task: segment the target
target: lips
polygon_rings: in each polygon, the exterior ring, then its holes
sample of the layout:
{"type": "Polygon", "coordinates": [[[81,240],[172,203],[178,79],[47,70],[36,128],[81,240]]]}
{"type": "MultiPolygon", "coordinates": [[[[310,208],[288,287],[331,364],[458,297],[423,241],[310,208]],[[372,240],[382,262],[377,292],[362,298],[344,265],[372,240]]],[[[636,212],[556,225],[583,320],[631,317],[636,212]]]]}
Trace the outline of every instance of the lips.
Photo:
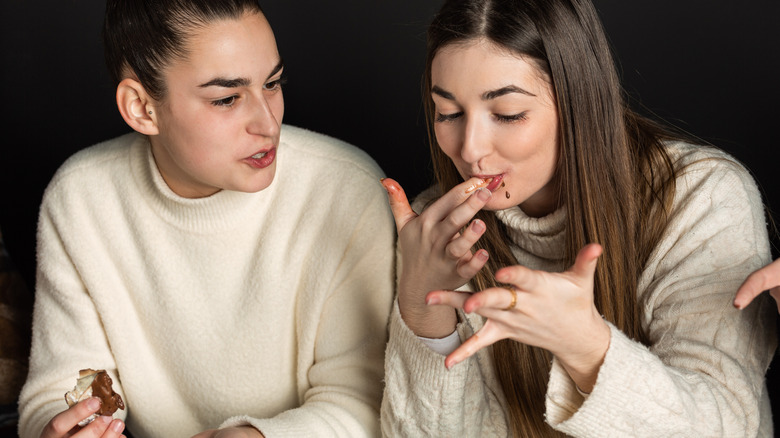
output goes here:
{"type": "Polygon", "coordinates": [[[473,177],[480,178],[487,182],[487,186],[485,186],[489,191],[493,192],[500,187],[504,177],[504,174],[497,175],[473,175],[473,177]]]}
{"type": "Polygon", "coordinates": [[[265,168],[269,166],[274,162],[276,153],[276,148],[274,147],[270,149],[265,151],[260,151],[251,156],[244,159],[243,161],[249,165],[254,168],[259,169],[265,168]]]}

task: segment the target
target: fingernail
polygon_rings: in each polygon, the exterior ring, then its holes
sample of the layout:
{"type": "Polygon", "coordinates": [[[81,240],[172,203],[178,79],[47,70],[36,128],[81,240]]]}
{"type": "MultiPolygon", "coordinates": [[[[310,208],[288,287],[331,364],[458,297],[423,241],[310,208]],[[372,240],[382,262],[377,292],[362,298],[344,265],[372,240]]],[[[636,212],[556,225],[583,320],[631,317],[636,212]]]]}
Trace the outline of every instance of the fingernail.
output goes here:
{"type": "Polygon", "coordinates": [[[429,305],[437,305],[441,303],[440,299],[437,297],[429,297],[431,298],[426,298],[426,304],[429,305]]]}
{"type": "Polygon", "coordinates": [[[106,424],[110,423],[113,419],[111,416],[100,416],[99,418],[101,422],[106,423],[106,424]]]}
{"type": "Polygon", "coordinates": [[[472,231],[476,233],[482,233],[485,229],[486,228],[485,223],[478,219],[472,222],[472,231]]]}
{"type": "Polygon", "coordinates": [[[487,252],[483,250],[479,250],[476,254],[476,257],[480,260],[484,261],[488,260],[489,256],[489,255],[487,252]]]}
{"type": "Polygon", "coordinates": [[[90,410],[95,411],[99,409],[101,405],[101,402],[99,398],[93,397],[94,398],[90,398],[87,402],[87,406],[90,410]]]}
{"type": "Polygon", "coordinates": [[[110,427],[113,431],[118,433],[122,432],[124,428],[124,424],[121,420],[117,420],[112,423],[110,427]]]}
{"type": "Polygon", "coordinates": [[[492,193],[488,190],[484,188],[481,188],[477,190],[477,196],[480,200],[485,201],[489,200],[492,195],[492,193]]]}

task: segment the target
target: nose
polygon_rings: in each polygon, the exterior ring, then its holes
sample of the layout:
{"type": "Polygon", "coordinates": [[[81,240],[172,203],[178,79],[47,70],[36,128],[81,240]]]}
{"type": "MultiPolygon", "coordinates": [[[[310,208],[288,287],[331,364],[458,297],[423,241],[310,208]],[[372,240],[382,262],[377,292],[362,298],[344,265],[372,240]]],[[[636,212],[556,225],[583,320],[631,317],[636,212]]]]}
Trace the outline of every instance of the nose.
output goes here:
{"type": "Polygon", "coordinates": [[[461,158],[466,162],[472,164],[478,164],[480,160],[489,154],[491,150],[491,139],[489,134],[489,130],[483,120],[475,117],[468,117],[463,126],[461,153],[461,158]]]}
{"type": "Polygon", "coordinates": [[[249,122],[247,126],[247,131],[252,134],[257,135],[261,135],[267,137],[274,137],[278,135],[280,130],[280,124],[268,100],[264,96],[260,96],[255,99],[255,104],[252,109],[249,122]]]}

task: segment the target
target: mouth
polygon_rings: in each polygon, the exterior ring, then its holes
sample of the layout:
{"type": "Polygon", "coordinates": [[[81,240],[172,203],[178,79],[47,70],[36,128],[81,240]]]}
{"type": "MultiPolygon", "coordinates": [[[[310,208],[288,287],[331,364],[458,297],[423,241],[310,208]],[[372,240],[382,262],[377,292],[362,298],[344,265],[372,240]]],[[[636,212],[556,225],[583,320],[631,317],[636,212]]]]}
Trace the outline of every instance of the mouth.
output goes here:
{"type": "Polygon", "coordinates": [[[473,177],[482,178],[486,184],[485,188],[494,193],[498,188],[503,187],[504,184],[502,184],[505,174],[500,174],[498,175],[473,175],[473,177]]]}
{"type": "Polygon", "coordinates": [[[252,167],[257,169],[261,169],[267,167],[273,163],[275,159],[276,152],[276,148],[274,147],[267,150],[257,152],[254,154],[242,160],[248,164],[252,167]]]}
{"type": "Polygon", "coordinates": [[[259,152],[256,154],[251,156],[252,159],[260,159],[265,157],[269,152],[267,151],[265,152],[259,152]]]}

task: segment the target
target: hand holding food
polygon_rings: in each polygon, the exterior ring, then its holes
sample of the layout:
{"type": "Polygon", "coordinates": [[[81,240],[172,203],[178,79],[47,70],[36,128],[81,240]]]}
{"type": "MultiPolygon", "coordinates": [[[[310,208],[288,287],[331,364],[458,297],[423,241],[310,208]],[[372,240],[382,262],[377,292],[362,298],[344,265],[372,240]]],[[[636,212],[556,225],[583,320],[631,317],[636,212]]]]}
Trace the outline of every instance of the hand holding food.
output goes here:
{"type": "Polygon", "coordinates": [[[472,254],[472,248],[486,229],[482,221],[472,219],[491,197],[491,192],[485,188],[490,185],[490,180],[472,178],[455,187],[424,210],[422,214],[417,215],[410,206],[403,190],[397,182],[391,179],[385,179],[381,182],[388,192],[399,235],[399,251],[401,255],[401,268],[398,303],[404,322],[419,336],[437,338],[447,336],[454,330],[456,318],[452,309],[428,307],[425,303],[425,296],[430,290],[445,289],[455,289],[464,285],[483,267],[489,256],[483,249],[472,254]]]}
{"type": "Polygon", "coordinates": [[[120,395],[113,391],[112,384],[112,380],[105,370],[100,370],[84,369],[79,371],[79,376],[76,386],[70,391],[65,394],[65,400],[70,408],[79,402],[87,399],[91,397],[96,397],[100,399],[101,405],[98,411],[81,421],[78,425],[83,427],[91,422],[99,416],[110,416],[119,409],[124,409],[124,403],[120,395]]]}

